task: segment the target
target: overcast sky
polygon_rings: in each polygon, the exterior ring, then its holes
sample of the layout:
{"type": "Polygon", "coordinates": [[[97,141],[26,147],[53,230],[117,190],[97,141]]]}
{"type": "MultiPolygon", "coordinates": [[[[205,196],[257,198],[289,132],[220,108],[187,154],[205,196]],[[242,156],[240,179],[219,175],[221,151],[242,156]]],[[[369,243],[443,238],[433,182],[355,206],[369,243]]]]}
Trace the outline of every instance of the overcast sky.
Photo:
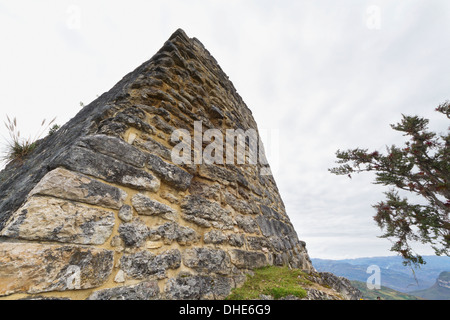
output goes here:
{"type": "MultiPolygon", "coordinates": [[[[399,121],[402,114],[416,114],[429,118],[433,129],[444,133],[449,123],[433,109],[439,104],[450,98],[450,0],[370,0],[313,0],[269,1],[265,0],[97,1],[10,1],[0,0],[0,74],[1,120],[16,116],[22,135],[34,135],[43,119],[57,118],[56,123],[63,125],[80,110],[80,102],[88,104],[153,55],[177,28],[182,28],[189,36],[198,38],[217,60],[253,113],[260,130],[272,134],[273,149],[268,150],[268,157],[288,213],[300,238],[305,241],[310,257],[334,259],[391,255],[389,241],[377,238],[381,233],[371,217],[376,213],[371,206],[383,199],[384,188],[371,184],[374,176],[366,175],[354,176],[352,180],[332,175],[326,170],[334,166],[336,150],[359,147],[382,151],[386,145],[403,143],[403,137],[388,126],[399,121]]],[[[2,124],[0,131],[2,138],[8,135],[2,124]]],[[[420,248],[419,253],[432,254],[431,250],[420,248]]]]}

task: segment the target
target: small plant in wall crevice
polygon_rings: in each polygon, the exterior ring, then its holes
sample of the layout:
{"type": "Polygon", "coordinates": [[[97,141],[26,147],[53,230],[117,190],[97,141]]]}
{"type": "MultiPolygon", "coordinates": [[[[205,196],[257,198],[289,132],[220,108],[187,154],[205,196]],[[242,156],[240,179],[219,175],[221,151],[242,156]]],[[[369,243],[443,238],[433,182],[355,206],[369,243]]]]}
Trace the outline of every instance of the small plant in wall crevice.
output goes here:
{"type": "Polygon", "coordinates": [[[30,136],[27,138],[22,137],[17,125],[17,120],[15,116],[12,120],[7,114],[7,119],[4,123],[8,131],[9,136],[6,140],[6,143],[0,159],[3,162],[7,164],[14,162],[21,163],[25,157],[31,153],[35,149],[37,144],[37,140],[43,135],[55,120],[55,118],[48,123],[45,118],[41,123],[40,129],[34,136],[30,136]]]}

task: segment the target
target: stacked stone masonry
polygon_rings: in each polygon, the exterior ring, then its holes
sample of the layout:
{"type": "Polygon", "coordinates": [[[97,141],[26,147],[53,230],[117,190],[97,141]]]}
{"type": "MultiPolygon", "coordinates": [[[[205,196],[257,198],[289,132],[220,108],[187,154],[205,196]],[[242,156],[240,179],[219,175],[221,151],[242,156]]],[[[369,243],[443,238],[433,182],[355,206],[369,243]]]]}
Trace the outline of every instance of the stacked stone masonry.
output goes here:
{"type": "Polygon", "coordinates": [[[300,241],[287,215],[273,176],[260,175],[261,165],[173,164],[171,157],[173,143],[170,138],[173,130],[183,128],[192,132],[194,121],[202,121],[204,128],[226,128],[258,129],[250,111],[214,59],[198,40],[188,38],[182,30],[177,30],[155,56],[126,77],[108,93],[103,95],[37,148],[36,153],[19,167],[6,168],[1,176],[0,235],[0,297],[7,299],[29,298],[35,296],[80,299],[219,299],[226,297],[232,288],[244,282],[247,271],[266,265],[283,265],[313,271],[304,243],[300,241]],[[12,200],[10,191],[14,188],[22,190],[12,200]],[[18,176],[13,170],[28,170],[28,175],[18,176]]]}

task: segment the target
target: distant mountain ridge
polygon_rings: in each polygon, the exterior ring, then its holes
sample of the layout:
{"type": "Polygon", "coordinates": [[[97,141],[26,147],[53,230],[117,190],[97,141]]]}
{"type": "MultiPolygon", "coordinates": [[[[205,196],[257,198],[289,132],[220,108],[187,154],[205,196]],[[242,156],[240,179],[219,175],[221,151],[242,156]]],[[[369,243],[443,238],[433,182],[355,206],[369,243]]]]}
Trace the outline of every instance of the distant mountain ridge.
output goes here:
{"type": "Polygon", "coordinates": [[[450,300],[450,272],[445,271],[440,274],[433,286],[424,290],[414,291],[410,293],[414,295],[425,299],[440,300],[450,300]]]}
{"type": "Polygon", "coordinates": [[[387,287],[383,286],[379,289],[369,290],[367,287],[366,283],[354,280],[350,283],[361,292],[363,296],[363,300],[420,300],[424,300],[417,296],[397,291],[387,287]]]}
{"type": "Polygon", "coordinates": [[[404,266],[402,258],[397,256],[388,256],[384,257],[372,257],[352,259],[333,260],[323,259],[311,259],[314,267],[320,272],[327,271],[339,276],[342,276],[350,280],[357,280],[365,283],[372,274],[367,272],[367,267],[374,265],[380,267],[381,285],[402,292],[408,293],[414,291],[425,290],[433,286],[436,282],[436,280],[443,271],[450,271],[450,257],[424,256],[426,264],[417,269],[404,266]]]}

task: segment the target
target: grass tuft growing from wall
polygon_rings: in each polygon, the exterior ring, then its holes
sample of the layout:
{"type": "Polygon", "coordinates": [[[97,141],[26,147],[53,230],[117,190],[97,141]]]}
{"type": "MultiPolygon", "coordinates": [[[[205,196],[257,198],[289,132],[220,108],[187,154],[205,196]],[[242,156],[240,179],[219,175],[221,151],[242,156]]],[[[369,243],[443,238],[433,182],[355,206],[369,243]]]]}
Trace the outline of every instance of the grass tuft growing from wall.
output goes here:
{"type": "Polygon", "coordinates": [[[37,141],[41,136],[49,127],[55,120],[56,118],[47,123],[45,119],[41,122],[41,130],[37,132],[35,136],[26,138],[22,137],[17,125],[17,121],[15,117],[11,120],[7,114],[7,120],[4,124],[8,131],[9,137],[6,141],[6,144],[3,152],[1,155],[0,160],[7,164],[13,162],[22,162],[24,158],[32,152],[35,148],[37,144],[37,141]]]}

